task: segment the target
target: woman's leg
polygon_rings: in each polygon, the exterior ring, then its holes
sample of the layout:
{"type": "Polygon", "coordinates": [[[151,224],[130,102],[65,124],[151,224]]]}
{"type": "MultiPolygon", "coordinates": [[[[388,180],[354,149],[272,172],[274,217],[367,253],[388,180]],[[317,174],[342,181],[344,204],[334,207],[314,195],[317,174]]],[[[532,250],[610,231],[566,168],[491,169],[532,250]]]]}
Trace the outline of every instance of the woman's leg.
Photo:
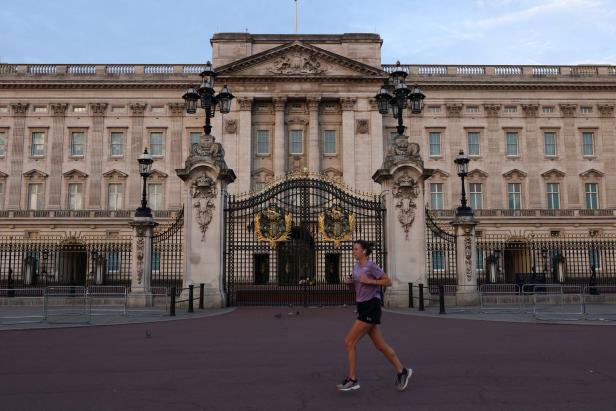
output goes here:
{"type": "Polygon", "coordinates": [[[344,341],[346,352],[347,350],[348,361],[349,365],[347,377],[352,379],[356,379],[356,345],[361,338],[372,329],[375,329],[374,325],[370,324],[357,320],[356,320],[352,327],[347,334],[344,341]]]}
{"type": "Polygon", "coordinates": [[[397,373],[402,373],[403,367],[397,356],[395,352],[385,341],[378,327],[375,326],[370,329],[368,333],[375,346],[378,350],[382,352],[387,359],[395,368],[397,373]]]}

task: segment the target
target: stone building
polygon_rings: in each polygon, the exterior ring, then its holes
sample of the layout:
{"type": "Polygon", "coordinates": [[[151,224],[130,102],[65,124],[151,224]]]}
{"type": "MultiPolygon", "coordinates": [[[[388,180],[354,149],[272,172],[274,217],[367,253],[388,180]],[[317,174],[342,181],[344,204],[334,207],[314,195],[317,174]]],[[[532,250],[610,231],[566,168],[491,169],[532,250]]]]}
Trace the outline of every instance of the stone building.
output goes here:
{"type": "MultiPolygon", "coordinates": [[[[461,186],[453,160],[462,148],[471,158],[466,190],[482,233],[595,234],[616,232],[616,66],[476,66],[401,64],[409,73],[408,84],[417,84],[427,96],[422,114],[405,113],[406,135],[419,146],[427,178],[423,184],[424,199],[437,221],[448,222],[459,202],[461,186]]],[[[181,208],[187,192],[174,171],[182,167],[192,145],[201,140],[203,112],[187,116],[181,96],[189,85],[197,85],[203,64],[166,64],[148,65],[100,64],[0,64],[0,231],[4,234],[78,232],[131,233],[127,223],[140,202],[142,181],[136,160],[146,146],[155,160],[149,184],[149,202],[158,221],[171,221],[181,208]]],[[[323,174],[357,192],[380,194],[381,186],[371,178],[380,167],[396,133],[393,117],[379,114],[374,96],[396,64],[380,61],[382,40],[378,34],[294,35],[218,33],[211,40],[213,65],[218,74],[216,89],[226,83],[235,96],[230,114],[214,116],[212,133],[225,149],[225,160],[238,178],[227,188],[231,194],[261,191],[289,173],[306,171],[323,174]]]]}

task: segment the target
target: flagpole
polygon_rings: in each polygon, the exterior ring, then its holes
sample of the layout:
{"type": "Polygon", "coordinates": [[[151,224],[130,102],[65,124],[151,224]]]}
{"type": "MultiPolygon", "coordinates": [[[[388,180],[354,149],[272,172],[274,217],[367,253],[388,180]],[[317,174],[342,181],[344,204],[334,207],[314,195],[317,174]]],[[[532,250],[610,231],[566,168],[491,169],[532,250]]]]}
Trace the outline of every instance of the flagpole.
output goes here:
{"type": "Polygon", "coordinates": [[[295,4],[295,34],[299,33],[298,32],[298,4],[297,0],[294,0],[295,4]]]}

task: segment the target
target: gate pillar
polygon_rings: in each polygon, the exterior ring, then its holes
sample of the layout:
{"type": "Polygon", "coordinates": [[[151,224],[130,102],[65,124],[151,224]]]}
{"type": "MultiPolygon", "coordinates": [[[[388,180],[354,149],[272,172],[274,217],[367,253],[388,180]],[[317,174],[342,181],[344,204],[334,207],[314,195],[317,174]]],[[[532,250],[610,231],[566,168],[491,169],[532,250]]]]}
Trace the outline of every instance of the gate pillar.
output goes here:
{"type": "Polygon", "coordinates": [[[135,231],[135,240],[132,245],[131,289],[131,303],[138,306],[147,305],[146,300],[140,298],[151,293],[151,285],[152,241],[153,230],[159,224],[153,221],[152,217],[136,217],[129,224],[135,231]]]}
{"type": "Polygon", "coordinates": [[[431,175],[430,170],[424,170],[423,162],[419,153],[419,144],[409,142],[407,137],[399,134],[389,149],[382,166],[373,176],[373,180],[381,185],[386,208],[385,230],[386,234],[387,260],[386,271],[392,281],[392,285],[385,294],[385,304],[389,307],[408,307],[409,290],[408,283],[421,284],[427,285],[427,279],[425,265],[425,223],[424,196],[423,188],[425,179],[431,175]]]}
{"type": "Polygon", "coordinates": [[[185,264],[183,287],[193,284],[205,283],[205,306],[212,308],[218,308],[226,305],[223,283],[223,256],[224,246],[223,225],[226,187],[236,179],[234,171],[226,167],[222,145],[211,135],[203,135],[200,143],[192,145],[190,154],[186,160],[184,168],[175,171],[185,184],[184,217],[185,250],[184,254],[185,264]]]}
{"type": "Polygon", "coordinates": [[[456,253],[457,259],[456,263],[457,283],[462,289],[458,291],[457,303],[461,305],[475,305],[479,303],[479,296],[477,287],[476,252],[476,241],[475,228],[478,222],[473,216],[456,216],[455,220],[450,223],[455,228],[456,238],[456,253]]]}

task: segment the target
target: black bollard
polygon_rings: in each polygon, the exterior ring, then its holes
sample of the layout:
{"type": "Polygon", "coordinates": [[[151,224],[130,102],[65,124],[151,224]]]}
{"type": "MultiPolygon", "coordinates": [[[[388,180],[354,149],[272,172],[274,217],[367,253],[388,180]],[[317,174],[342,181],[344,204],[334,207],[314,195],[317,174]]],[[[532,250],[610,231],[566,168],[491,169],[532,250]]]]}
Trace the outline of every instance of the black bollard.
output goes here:
{"type": "Polygon", "coordinates": [[[170,313],[169,311],[170,316],[175,316],[176,294],[176,287],[172,287],[170,293],[170,309],[169,307],[170,313]]]}
{"type": "Polygon", "coordinates": [[[421,282],[419,285],[419,311],[425,311],[424,304],[424,293],[423,288],[424,286],[421,282]]]}
{"type": "Polygon", "coordinates": [[[189,313],[193,313],[194,311],[193,301],[194,293],[194,285],[190,284],[192,285],[189,285],[188,310],[189,313]]]}
{"type": "Polygon", "coordinates": [[[409,308],[413,308],[414,307],[413,294],[413,284],[411,281],[409,284],[408,282],[409,292],[409,299],[408,306],[409,308]]]}
{"type": "Polygon", "coordinates": [[[199,305],[199,309],[204,309],[204,283],[200,283],[199,305]]]}
{"type": "Polygon", "coordinates": [[[445,314],[445,304],[444,291],[444,287],[443,285],[439,285],[439,314],[445,314]]]}

